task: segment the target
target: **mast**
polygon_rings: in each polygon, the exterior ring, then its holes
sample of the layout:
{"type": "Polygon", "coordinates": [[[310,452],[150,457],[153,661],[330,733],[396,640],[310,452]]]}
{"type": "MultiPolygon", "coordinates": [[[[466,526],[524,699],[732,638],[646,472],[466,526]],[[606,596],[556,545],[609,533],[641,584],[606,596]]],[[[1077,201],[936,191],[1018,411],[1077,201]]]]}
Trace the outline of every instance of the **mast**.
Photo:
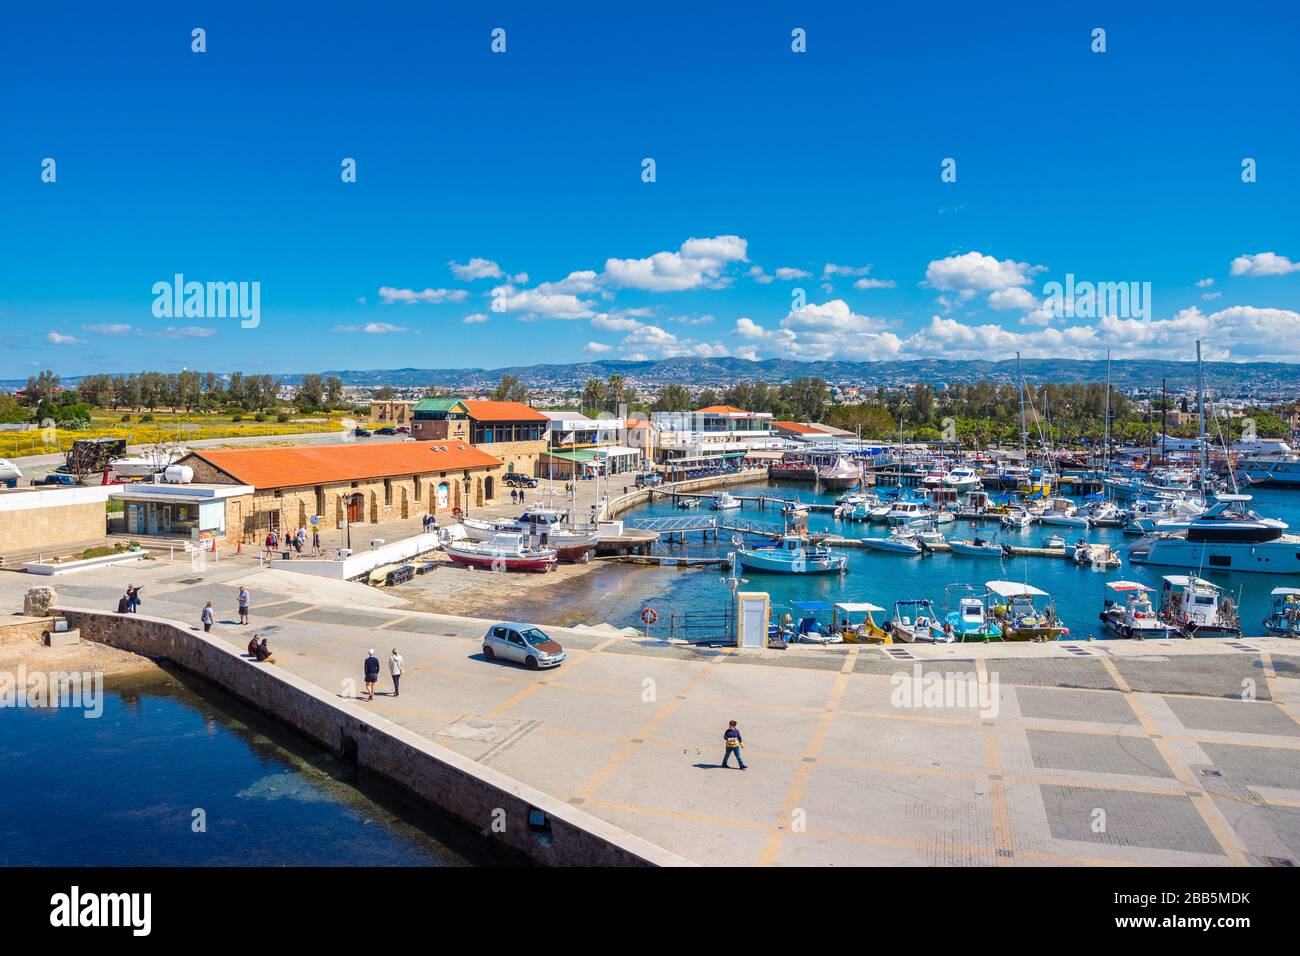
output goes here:
{"type": "Polygon", "coordinates": [[[1107,354],[1106,377],[1106,390],[1103,457],[1103,474],[1108,469],[1108,455],[1110,442],[1111,402],[1110,367],[1110,350],[1107,354]]]}
{"type": "Polygon", "coordinates": [[[1166,449],[1167,431],[1167,379],[1162,378],[1162,431],[1161,454],[1162,465],[1166,459],[1167,453],[1166,449]]]}
{"type": "Polygon", "coordinates": [[[1201,340],[1196,340],[1197,366],[1197,380],[1199,424],[1200,460],[1200,485],[1203,495],[1206,488],[1208,465],[1208,449],[1206,439],[1204,399],[1204,384],[1201,354],[1201,340]]]}
{"type": "Polygon", "coordinates": [[[1027,431],[1025,411],[1025,399],[1023,374],[1021,370],[1020,353],[1016,352],[1017,370],[1017,374],[1019,382],[1020,419],[1022,443],[1022,455],[1028,465],[1027,442],[1027,431]]]}

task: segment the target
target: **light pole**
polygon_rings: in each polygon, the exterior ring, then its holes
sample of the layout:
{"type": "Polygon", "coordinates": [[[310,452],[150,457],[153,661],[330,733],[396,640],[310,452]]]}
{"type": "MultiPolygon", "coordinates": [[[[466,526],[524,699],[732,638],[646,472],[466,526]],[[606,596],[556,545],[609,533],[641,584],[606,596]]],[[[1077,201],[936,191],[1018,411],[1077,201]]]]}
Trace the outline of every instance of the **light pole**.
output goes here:
{"type": "Polygon", "coordinates": [[[353,492],[339,492],[338,496],[343,504],[343,515],[346,537],[346,548],[351,552],[350,524],[350,506],[353,492]]]}
{"type": "Polygon", "coordinates": [[[463,517],[469,517],[469,512],[470,500],[471,478],[467,472],[462,479],[464,494],[464,502],[463,517]]]}

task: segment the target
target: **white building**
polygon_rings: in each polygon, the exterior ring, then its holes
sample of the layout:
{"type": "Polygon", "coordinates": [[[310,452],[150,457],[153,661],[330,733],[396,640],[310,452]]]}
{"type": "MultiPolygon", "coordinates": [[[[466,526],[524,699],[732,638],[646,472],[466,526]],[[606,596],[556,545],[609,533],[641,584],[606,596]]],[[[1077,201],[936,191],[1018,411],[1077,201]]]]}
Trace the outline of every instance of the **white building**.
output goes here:
{"type": "Polygon", "coordinates": [[[750,452],[761,450],[780,450],[786,443],[773,432],[772,413],[747,411],[730,406],[716,405],[689,412],[654,412],[651,416],[651,424],[656,433],[655,457],[660,464],[686,468],[721,464],[728,460],[744,459],[750,452]]]}
{"type": "Polygon", "coordinates": [[[549,445],[540,457],[539,474],[544,477],[564,478],[605,476],[638,470],[642,465],[643,452],[626,441],[627,423],[621,418],[591,418],[577,411],[543,411],[549,422],[547,436],[549,445]]]}

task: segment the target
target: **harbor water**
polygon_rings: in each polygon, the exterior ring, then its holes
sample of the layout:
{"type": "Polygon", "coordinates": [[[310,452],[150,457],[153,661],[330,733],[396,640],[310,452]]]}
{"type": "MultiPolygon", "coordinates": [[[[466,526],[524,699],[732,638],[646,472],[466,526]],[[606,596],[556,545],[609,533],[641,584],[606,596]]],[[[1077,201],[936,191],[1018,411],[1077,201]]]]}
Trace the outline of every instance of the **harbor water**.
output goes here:
{"type": "Polygon", "coordinates": [[[0,713],[0,760],[6,768],[6,785],[0,789],[0,865],[9,866],[455,866],[500,863],[478,839],[381,784],[360,778],[351,767],[196,678],[160,672],[107,678],[101,715],[91,718],[74,708],[7,708],[0,713]]]}
{"type": "MultiPolygon", "coordinates": [[[[916,556],[854,548],[839,549],[848,556],[847,574],[789,575],[744,570],[745,590],[769,592],[775,615],[787,612],[792,601],[869,602],[885,608],[889,617],[897,600],[928,598],[940,613],[954,609],[958,595],[949,585],[972,585],[982,594],[985,581],[1006,580],[1030,584],[1050,594],[1071,639],[1106,638],[1099,621],[1107,581],[1134,580],[1158,589],[1164,575],[1192,573],[1196,570],[1128,563],[1127,546],[1137,539],[1118,528],[1081,529],[1033,524],[1024,530],[1004,529],[995,519],[978,524],[960,520],[937,526],[946,539],[982,538],[1016,546],[1045,548],[1047,539],[1058,534],[1071,545],[1080,540],[1111,545],[1121,557],[1121,567],[1097,571],[1060,558],[1021,556],[1006,558],[969,557],[945,552],[916,556]],[[949,595],[954,605],[944,606],[949,595]]],[[[709,567],[659,576],[660,591],[639,603],[619,607],[612,623],[639,627],[642,606],[654,606],[660,618],[656,631],[665,633],[671,615],[686,612],[722,612],[731,600],[725,570],[709,567]]],[[[1244,635],[1261,635],[1272,588],[1300,585],[1296,575],[1226,572],[1206,568],[1198,574],[1229,591],[1238,604],[1244,635]]],[[[681,510],[668,497],[624,513],[621,518],[719,517],[720,524],[753,522],[780,524],[779,504],[769,501],[763,511],[751,500],[740,510],[715,512],[703,501],[698,509],[681,510]]],[[[1253,489],[1251,507],[1263,515],[1287,521],[1293,533],[1300,532],[1300,492],[1275,489],[1253,489]]],[[[813,511],[809,519],[809,530],[846,538],[887,537],[887,524],[837,520],[828,512],[813,511]]],[[[727,487],[738,498],[762,495],[796,496],[805,503],[832,504],[842,492],[817,492],[807,485],[763,483],[727,487]]],[[[657,545],[655,554],[679,556],[721,556],[734,549],[733,532],[722,530],[716,543],[690,531],[685,544],[657,545]]]]}

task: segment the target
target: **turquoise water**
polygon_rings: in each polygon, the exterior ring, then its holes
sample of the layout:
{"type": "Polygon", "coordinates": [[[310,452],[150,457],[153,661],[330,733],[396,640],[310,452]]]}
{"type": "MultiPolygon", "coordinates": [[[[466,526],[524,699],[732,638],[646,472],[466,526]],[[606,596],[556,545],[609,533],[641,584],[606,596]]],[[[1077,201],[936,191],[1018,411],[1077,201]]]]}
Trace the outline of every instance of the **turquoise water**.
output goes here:
{"type": "MultiPolygon", "coordinates": [[[[1121,555],[1121,567],[1108,571],[1092,570],[1058,558],[1018,557],[1007,559],[974,558],[945,553],[919,557],[848,548],[848,574],[795,576],[745,571],[746,589],[768,591],[776,613],[783,613],[792,600],[871,601],[891,613],[896,599],[929,598],[940,612],[945,611],[945,586],[959,584],[974,584],[981,592],[985,581],[1000,579],[1030,583],[1053,596],[1060,620],[1070,629],[1072,638],[1103,637],[1099,619],[1107,580],[1132,579],[1157,588],[1163,575],[1180,573],[1180,569],[1128,564],[1126,546],[1136,539],[1115,528],[1077,529],[1034,525],[1022,531],[1010,531],[988,521],[978,527],[981,537],[1020,546],[1041,546],[1054,534],[1074,543],[1082,535],[1089,541],[1109,544],[1121,555]]],[[[670,613],[688,611],[720,611],[729,603],[729,591],[718,569],[684,571],[651,601],[665,625],[670,613]]],[[[1261,623],[1268,610],[1270,591],[1275,587],[1300,585],[1295,575],[1252,574],[1205,570],[1202,576],[1240,596],[1239,608],[1245,635],[1263,635],[1261,623]]],[[[1300,531],[1300,492],[1276,489],[1256,489],[1252,507],[1263,515],[1280,518],[1300,531]]],[[[886,536],[886,524],[838,521],[829,514],[811,513],[809,528],[849,538],[886,536]]],[[[816,493],[807,486],[760,484],[729,487],[736,496],[763,492],[797,496],[805,502],[833,503],[841,492],[816,493]]],[[[729,533],[722,532],[718,543],[702,543],[698,533],[683,547],[666,548],[664,553],[697,556],[724,554],[733,549],[729,533]]],[[[626,513],[625,518],[715,515],[704,502],[698,510],[679,510],[668,499],[626,513]]],[[[780,523],[780,514],[773,506],[764,511],[749,503],[741,510],[724,513],[740,520],[780,523]]],[[[976,532],[968,521],[938,526],[945,538],[971,538],[976,532]]],[[[640,605],[620,608],[617,625],[639,625],[640,605]]]]}
{"type": "Polygon", "coordinates": [[[0,866],[225,866],[452,866],[494,862],[476,839],[380,786],[360,779],[348,766],[199,681],[161,674],[106,681],[103,715],[89,720],[77,709],[6,709],[0,712],[0,763],[5,769],[5,784],[0,789],[0,866]],[[193,831],[196,809],[203,810],[205,832],[193,831]]]}

